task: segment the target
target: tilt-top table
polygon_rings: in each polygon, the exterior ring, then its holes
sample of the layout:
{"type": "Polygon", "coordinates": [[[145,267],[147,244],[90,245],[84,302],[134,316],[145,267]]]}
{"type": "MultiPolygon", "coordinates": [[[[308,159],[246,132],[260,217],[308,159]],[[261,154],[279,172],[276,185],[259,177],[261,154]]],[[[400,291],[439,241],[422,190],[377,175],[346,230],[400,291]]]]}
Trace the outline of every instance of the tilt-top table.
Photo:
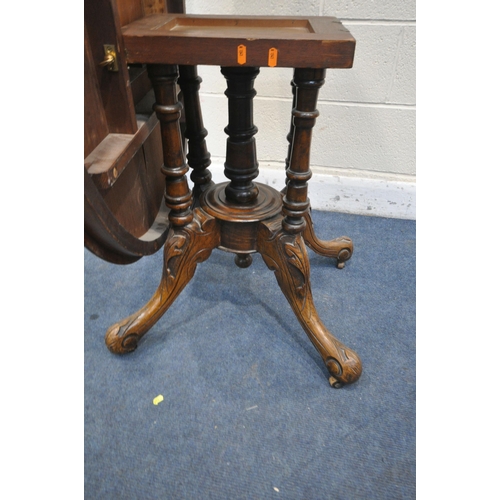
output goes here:
{"type": "Polygon", "coordinates": [[[162,316],[194,275],[197,264],[206,260],[215,248],[235,253],[235,263],[242,268],[251,265],[253,253],[259,252],[268,267],[274,271],[279,285],[308,336],[320,354],[330,374],[330,384],[335,387],[354,382],[361,376],[361,363],[356,353],[344,345],[329,332],[318,316],[311,293],[309,261],[305,244],[319,254],[337,259],[339,269],[352,256],[353,246],[350,238],[342,237],[329,241],[319,240],[314,233],[306,182],[311,178],[309,163],[312,129],[319,114],[316,108],[319,89],[324,83],[326,68],[349,68],[353,63],[355,40],[335,17],[243,17],[158,14],[135,21],[122,29],[128,63],[146,63],[156,100],[154,110],[160,122],[163,153],[162,173],[165,177],[165,203],[169,210],[170,229],[165,243],[163,275],[157,291],[142,309],[109,328],[106,334],[107,347],[114,353],[124,353],[136,349],[139,340],[162,316]],[[286,184],[282,192],[254,181],[258,175],[253,118],[254,81],[262,66],[294,68],[292,84],[293,100],[286,167],[286,184]],[[195,66],[199,65],[219,65],[227,82],[228,114],[225,172],[228,182],[213,184],[208,168],[210,159],[205,140],[207,133],[203,124],[198,93],[201,81],[195,66]],[[189,154],[185,155],[180,123],[182,104],[178,100],[177,82],[183,95],[189,154]],[[190,166],[194,188],[190,190],[187,178],[190,166]]]}

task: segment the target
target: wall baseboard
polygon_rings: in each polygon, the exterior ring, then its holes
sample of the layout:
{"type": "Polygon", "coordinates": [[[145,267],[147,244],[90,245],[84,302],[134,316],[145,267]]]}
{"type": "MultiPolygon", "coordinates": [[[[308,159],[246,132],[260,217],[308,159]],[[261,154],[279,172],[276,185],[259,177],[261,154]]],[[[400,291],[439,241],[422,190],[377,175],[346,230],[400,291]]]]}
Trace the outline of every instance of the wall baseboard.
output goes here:
{"type": "MultiPolygon", "coordinates": [[[[350,173],[346,175],[336,170],[332,170],[333,174],[324,174],[325,169],[316,169],[312,167],[313,175],[308,184],[312,209],[352,214],[416,220],[416,183],[414,177],[410,180],[403,180],[394,176],[380,174],[376,176],[360,176],[364,173],[350,173]]],[[[269,185],[279,190],[283,188],[285,181],[284,167],[271,164],[260,163],[258,182],[269,185]]],[[[223,173],[223,159],[213,158],[211,167],[214,183],[227,181],[223,173]]]]}

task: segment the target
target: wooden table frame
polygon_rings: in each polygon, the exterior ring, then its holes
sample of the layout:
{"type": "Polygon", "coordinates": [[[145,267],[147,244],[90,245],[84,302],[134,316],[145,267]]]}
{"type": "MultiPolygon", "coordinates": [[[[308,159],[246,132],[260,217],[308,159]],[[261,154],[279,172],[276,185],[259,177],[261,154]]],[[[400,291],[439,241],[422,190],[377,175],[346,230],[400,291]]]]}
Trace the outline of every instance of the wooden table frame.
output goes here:
{"type": "Polygon", "coordinates": [[[352,66],[355,40],[336,18],[300,18],[204,16],[161,14],[141,19],[123,28],[126,55],[130,62],[146,63],[156,99],[154,109],[160,123],[163,148],[163,173],[165,177],[165,199],[170,227],[165,243],[163,275],[157,291],[143,308],[109,328],[106,334],[107,347],[116,354],[135,350],[139,341],[167,310],[194,275],[197,264],[208,259],[213,249],[218,248],[234,253],[236,264],[242,268],[251,265],[253,253],[259,252],[267,265],[274,272],[279,285],[309,338],[320,354],[330,374],[330,385],[336,387],[355,382],[361,375],[362,367],[358,355],[330,333],[318,316],[311,293],[309,261],[305,244],[319,254],[336,259],[340,269],[354,252],[351,239],[345,236],[329,241],[319,241],[314,232],[306,184],[310,177],[309,158],[312,130],[319,113],[316,108],[319,90],[324,82],[326,68],[348,68],[352,66]],[[254,81],[259,73],[259,65],[294,67],[292,85],[293,98],[286,164],[286,184],[281,192],[255,181],[258,175],[253,118],[254,81]],[[197,73],[196,64],[219,65],[227,82],[228,116],[225,174],[229,181],[214,185],[208,169],[210,162],[198,93],[201,81],[197,73]],[[180,122],[182,106],[178,99],[177,83],[184,97],[188,154],[184,154],[180,122]],[[190,168],[194,189],[190,190],[187,177],[190,168]]]}

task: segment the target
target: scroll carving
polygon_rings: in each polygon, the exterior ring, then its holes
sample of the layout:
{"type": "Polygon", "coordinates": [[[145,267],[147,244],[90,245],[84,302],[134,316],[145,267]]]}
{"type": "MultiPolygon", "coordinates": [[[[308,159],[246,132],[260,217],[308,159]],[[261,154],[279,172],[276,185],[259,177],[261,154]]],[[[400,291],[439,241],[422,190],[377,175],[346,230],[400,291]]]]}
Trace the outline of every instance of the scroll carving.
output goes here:
{"type": "Polygon", "coordinates": [[[210,255],[212,251],[219,243],[219,226],[216,220],[199,209],[195,209],[196,215],[191,223],[181,228],[172,228],[164,249],[164,265],[162,278],[156,292],[147,304],[134,314],[110,327],[106,334],[105,340],[110,351],[121,354],[135,350],[139,341],[167,310],[194,275],[198,263],[205,261],[210,255]]]}
{"type": "Polygon", "coordinates": [[[347,347],[330,333],[322,322],[318,315],[313,301],[310,284],[310,271],[309,260],[303,239],[300,234],[292,235],[282,229],[281,216],[271,221],[264,221],[261,225],[258,236],[258,249],[268,267],[275,272],[276,278],[281,289],[291,306],[296,316],[313,344],[320,354],[331,376],[330,382],[333,387],[340,387],[347,383],[353,383],[360,377],[362,370],[361,361],[355,352],[347,347]]]}
{"type": "Polygon", "coordinates": [[[310,210],[304,216],[306,223],[303,233],[303,237],[306,244],[315,252],[320,255],[337,259],[337,266],[340,270],[345,266],[345,262],[351,258],[353,251],[353,244],[352,239],[346,236],[343,236],[327,241],[319,239],[315,233],[310,210]]]}

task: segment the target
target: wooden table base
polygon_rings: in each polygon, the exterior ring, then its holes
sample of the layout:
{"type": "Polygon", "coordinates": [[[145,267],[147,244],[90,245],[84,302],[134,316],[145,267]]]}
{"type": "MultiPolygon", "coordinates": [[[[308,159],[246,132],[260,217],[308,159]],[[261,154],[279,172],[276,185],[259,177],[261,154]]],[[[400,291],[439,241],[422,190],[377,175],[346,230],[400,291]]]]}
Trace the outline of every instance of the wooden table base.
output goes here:
{"type": "Polygon", "coordinates": [[[329,332],[318,316],[311,294],[309,261],[305,243],[320,254],[337,258],[342,265],[352,253],[352,242],[347,236],[327,242],[318,240],[314,233],[309,213],[307,227],[303,234],[289,234],[283,229],[282,194],[268,186],[257,183],[259,195],[255,202],[244,207],[227,201],[224,194],[227,183],[210,186],[201,196],[198,207],[194,208],[192,222],[181,228],[172,228],[165,244],[163,274],[158,289],[148,303],[134,314],[110,327],[106,334],[106,344],[113,353],[121,354],[136,350],[139,341],[167,310],[194,275],[197,264],[206,261],[215,247],[235,253],[235,263],[241,267],[248,267],[251,263],[251,253],[259,252],[268,267],[274,272],[279,285],[306,333],[321,356],[330,374],[330,384],[337,388],[356,381],[362,373],[361,363],[356,353],[343,344],[329,332]]]}
{"type": "Polygon", "coordinates": [[[216,247],[236,254],[235,263],[242,268],[251,265],[253,253],[260,252],[267,266],[274,272],[279,285],[309,338],[320,354],[330,374],[330,383],[334,388],[354,382],[361,376],[361,363],[355,352],[345,346],[328,331],[318,316],[311,293],[309,260],[305,244],[321,255],[336,258],[340,268],[352,256],[353,246],[350,238],[343,237],[330,241],[319,240],[314,233],[307,193],[307,180],[312,176],[309,167],[309,151],[312,128],[319,113],[315,108],[319,89],[324,81],[325,69],[295,69],[292,85],[294,94],[285,187],[281,193],[270,187],[253,181],[258,175],[255,145],[252,100],[255,95],[253,83],[260,70],[254,67],[223,67],[221,71],[227,81],[229,123],[225,130],[228,135],[225,171],[228,182],[213,185],[208,167],[210,162],[205,142],[206,131],[203,126],[198,96],[199,80],[194,66],[181,66],[179,84],[184,94],[189,152],[185,157],[179,122],[182,106],[177,97],[176,84],[180,68],[173,65],[149,65],[148,70],[156,96],[155,110],[161,125],[164,162],[162,170],[166,180],[165,203],[170,210],[169,219],[171,226],[164,248],[163,274],[158,289],[148,303],[134,314],[110,327],[106,334],[107,347],[114,353],[125,353],[135,349],[139,341],[166,311],[194,275],[197,264],[206,260],[216,247]],[[194,191],[189,190],[186,175],[191,165],[194,191]]]}

